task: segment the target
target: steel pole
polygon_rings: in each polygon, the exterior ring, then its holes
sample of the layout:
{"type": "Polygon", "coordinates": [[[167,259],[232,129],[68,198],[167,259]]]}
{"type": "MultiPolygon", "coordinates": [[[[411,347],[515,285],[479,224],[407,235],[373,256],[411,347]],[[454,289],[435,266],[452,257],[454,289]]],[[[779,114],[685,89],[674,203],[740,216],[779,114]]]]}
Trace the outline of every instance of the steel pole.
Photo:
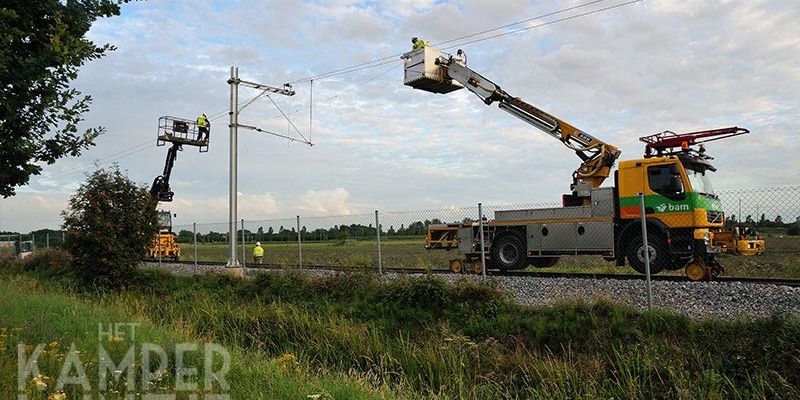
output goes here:
{"type": "Polygon", "coordinates": [[[738,201],[738,220],[737,222],[741,232],[742,224],[742,209],[741,205],[742,203],[740,198],[738,201]]]}
{"type": "Polygon", "coordinates": [[[198,271],[197,248],[197,241],[196,224],[197,223],[193,222],[193,249],[194,255],[193,253],[195,275],[198,271]]]}
{"type": "Polygon", "coordinates": [[[652,310],[652,295],[651,276],[650,267],[649,246],[648,242],[646,221],[645,202],[644,194],[639,192],[640,208],[640,214],[642,235],[644,254],[645,271],[647,290],[647,302],[648,310],[652,310]]]}
{"type": "Polygon", "coordinates": [[[298,214],[297,219],[297,234],[298,248],[299,268],[303,269],[302,268],[303,264],[302,259],[302,243],[300,225],[300,217],[298,214]]]}
{"type": "Polygon", "coordinates": [[[484,240],[483,217],[482,208],[482,204],[478,202],[479,224],[479,237],[480,243],[481,265],[481,274],[484,278],[486,275],[485,249],[484,240]]]}
{"type": "Polygon", "coordinates": [[[230,118],[229,122],[230,134],[230,150],[229,202],[229,259],[226,267],[239,267],[236,252],[236,235],[237,231],[236,227],[237,217],[237,174],[238,162],[237,158],[238,112],[238,86],[239,82],[238,73],[238,67],[231,66],[231,76],[228,82],[230,85],[230,118]]]}
{"type": "Polygon", "coordinates": [[[381,244],[380,236],[381,232],[381,229],[379,221],[379,214],[378,210],[375,210],[375,219],[377,243],[377,259],[378,269],[379,275],[382,275],[382,265],[381,244]]]}
{"type": "Polygon", "coordinates": [[[245,226],[244,219],[241,219],[241,228],[242,236],[241,241],[242,259],[241,263],[243,268],[246,267],[246,252],[245,245],[246,241],[245,230],[245,226]]]}

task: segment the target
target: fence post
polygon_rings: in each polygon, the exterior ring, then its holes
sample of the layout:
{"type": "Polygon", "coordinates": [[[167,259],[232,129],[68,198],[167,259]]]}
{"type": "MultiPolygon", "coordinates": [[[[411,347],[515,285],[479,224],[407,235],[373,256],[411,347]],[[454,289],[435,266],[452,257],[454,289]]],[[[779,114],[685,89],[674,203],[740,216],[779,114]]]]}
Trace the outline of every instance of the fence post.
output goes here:
{"type": "Polygon", "coordinates": [[[36,244],[35,239],[35,234],[32,232],[30,233],[32,245],[31,248],[31,250],[34,251],[35,249],[36,244]]]}
{"type": "Polygon", "coordinates": [[[382,262],[381,247],[381,243],[380,239],[381,229],[379,221],[379,214],[378,210],[375,210],[375,223],[376,227],[377,247],[377,257],[378,271],[379,275],[382,275],[382,262]]]}
{"type": "Polygon", "coordinates": [[[483,217],[482,209],[482,205],[479,201],[478,205],[479,221],[479,237],[480,243],[481,265],[481,274],[484,278],[486,275],[485,249],[484,240],[483,217]]]}
{"type": "Polygon", "coordinates": [[[49,236],[49,230],[46,234],[46,249],[49,249],[49,244],[50,240],[49,238],[50,234],[49,236]]]}
{"type": "Polygon", "coordinates": [[[642,235],[644,254],[645,271],[647,290],[647,302],[648,310],[652,310],[652,295],[651,278],[650,267],[649,246],[648,242],[646,221],[645,202],[644,194],[639,192],[640,214],[642,235]]]}
{"type": "Polygon", "coordinates": [[[61,232],[62,240],[61,244],[62,246],[63,247],[65,243],[65,232],[63,229],[61,232]]]}
{"type": "Polygon", "coordinates": [[[241,231],[242,235],[241,239],[242,259],[242,265],[243,269],[246,268],[246,253],[245,244],[246,240],[245,233],[245,225],[243,217],[241,220],[241,231]]]}
{"type": "Polygon", "coordinates": [[[196,226],[196,222],[193,222],[193,249],[194,271],[196,275],[198,270],[197,249],[197,239],[196,226]]]}
{"type": "Polygon", "coordinates": [[[162,259],[161,240],[161,234],[160,231],[157,237],[157,242],[158,258],[159,268],[163,267],[162,266],[162,259]]]}
{"type": "Polygon", "coordinates": [[[302,255],[302,243],[300,225],[300,217],[298,214],[296,218],[297,222],[297,232],[298,248],[299,268],[303,269],[302,268],[303,266],[302,255]]]}

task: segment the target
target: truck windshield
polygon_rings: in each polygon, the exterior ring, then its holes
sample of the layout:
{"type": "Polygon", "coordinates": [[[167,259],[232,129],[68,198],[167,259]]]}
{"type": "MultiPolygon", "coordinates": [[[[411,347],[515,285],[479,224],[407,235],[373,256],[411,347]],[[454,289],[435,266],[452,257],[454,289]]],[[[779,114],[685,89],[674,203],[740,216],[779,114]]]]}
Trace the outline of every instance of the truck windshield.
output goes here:
{"type": "Polygon", "coordinates": [[[691,169],[686,169],[693,191],[706,195],[716,197],[711,181],[710,176],[712,172],[711,170],[699,171],[691,169]]]}

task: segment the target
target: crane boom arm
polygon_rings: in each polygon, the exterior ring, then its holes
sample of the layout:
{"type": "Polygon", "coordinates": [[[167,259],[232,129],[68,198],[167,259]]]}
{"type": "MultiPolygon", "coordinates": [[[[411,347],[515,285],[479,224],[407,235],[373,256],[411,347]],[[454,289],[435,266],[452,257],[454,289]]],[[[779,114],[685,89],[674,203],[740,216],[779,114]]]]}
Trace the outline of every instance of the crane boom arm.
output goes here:
{"type": "Polygon", "coordinates": [[[499,108],[528,123],[559,140],[567,147],[575,152],[582,161],[581,165],[573,174],[573,192],[579,182],[587,182],[593,187],[599,187],[608,176],[621,151],[616,147],[602,141],[585,132],[580,130],[569,123],[548,113],[533,105],[510,95],[493,82],[468,67],[459,56],[440,56],[437,62],[449,78],[461,84],[482,99],[485,104],[490,105],[495,102],[499,102],[499,108]]]}
{"type": "Polygon", "coordinates": [[[177,152],[181,150],[182,145],[178,143],[173,143],[171,147],[168,150],[163,173],[154,179],[150,192],[153,197],[159,201],[164,202],[172,202],[174,194],[171,190],[169,183],[173,166],[177,156],[177,152]]]}

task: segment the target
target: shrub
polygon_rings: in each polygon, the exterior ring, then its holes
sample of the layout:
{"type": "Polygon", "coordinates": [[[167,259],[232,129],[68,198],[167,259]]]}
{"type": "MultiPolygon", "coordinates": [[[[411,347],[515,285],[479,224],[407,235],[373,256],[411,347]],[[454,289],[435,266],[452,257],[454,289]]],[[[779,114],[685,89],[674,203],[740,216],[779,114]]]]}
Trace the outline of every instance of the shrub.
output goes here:
{"type": "Polygon", "coordinates": [[[31,271],[57,274],[67,271],[71,261],[71,257],[69,253],[62,249],[56,248],[50,248],[46,249],[34,251],[30,257],[24,261],[23,266],[24,270],[31,271]]]}
{"type": "Polygon", "coordinates": [[[789,226],[786,232],[787,235],[795,236],[800,235],[800,224],[796,223],[789,226]]]}
{"type": "Polygon", "coordinates": [[[62,213],[66,232],[65,248],[72,256],[72,265],[78,275],[88,282],[111,286],[119,286],[132,278],[136,266],[148,248],[151,241],[158,231],[158,223],[156,205],[147,188],[138,186],[126,177],[116,168],[107,170],[97,169],[69,200],[69,209],[62,213]]]}

